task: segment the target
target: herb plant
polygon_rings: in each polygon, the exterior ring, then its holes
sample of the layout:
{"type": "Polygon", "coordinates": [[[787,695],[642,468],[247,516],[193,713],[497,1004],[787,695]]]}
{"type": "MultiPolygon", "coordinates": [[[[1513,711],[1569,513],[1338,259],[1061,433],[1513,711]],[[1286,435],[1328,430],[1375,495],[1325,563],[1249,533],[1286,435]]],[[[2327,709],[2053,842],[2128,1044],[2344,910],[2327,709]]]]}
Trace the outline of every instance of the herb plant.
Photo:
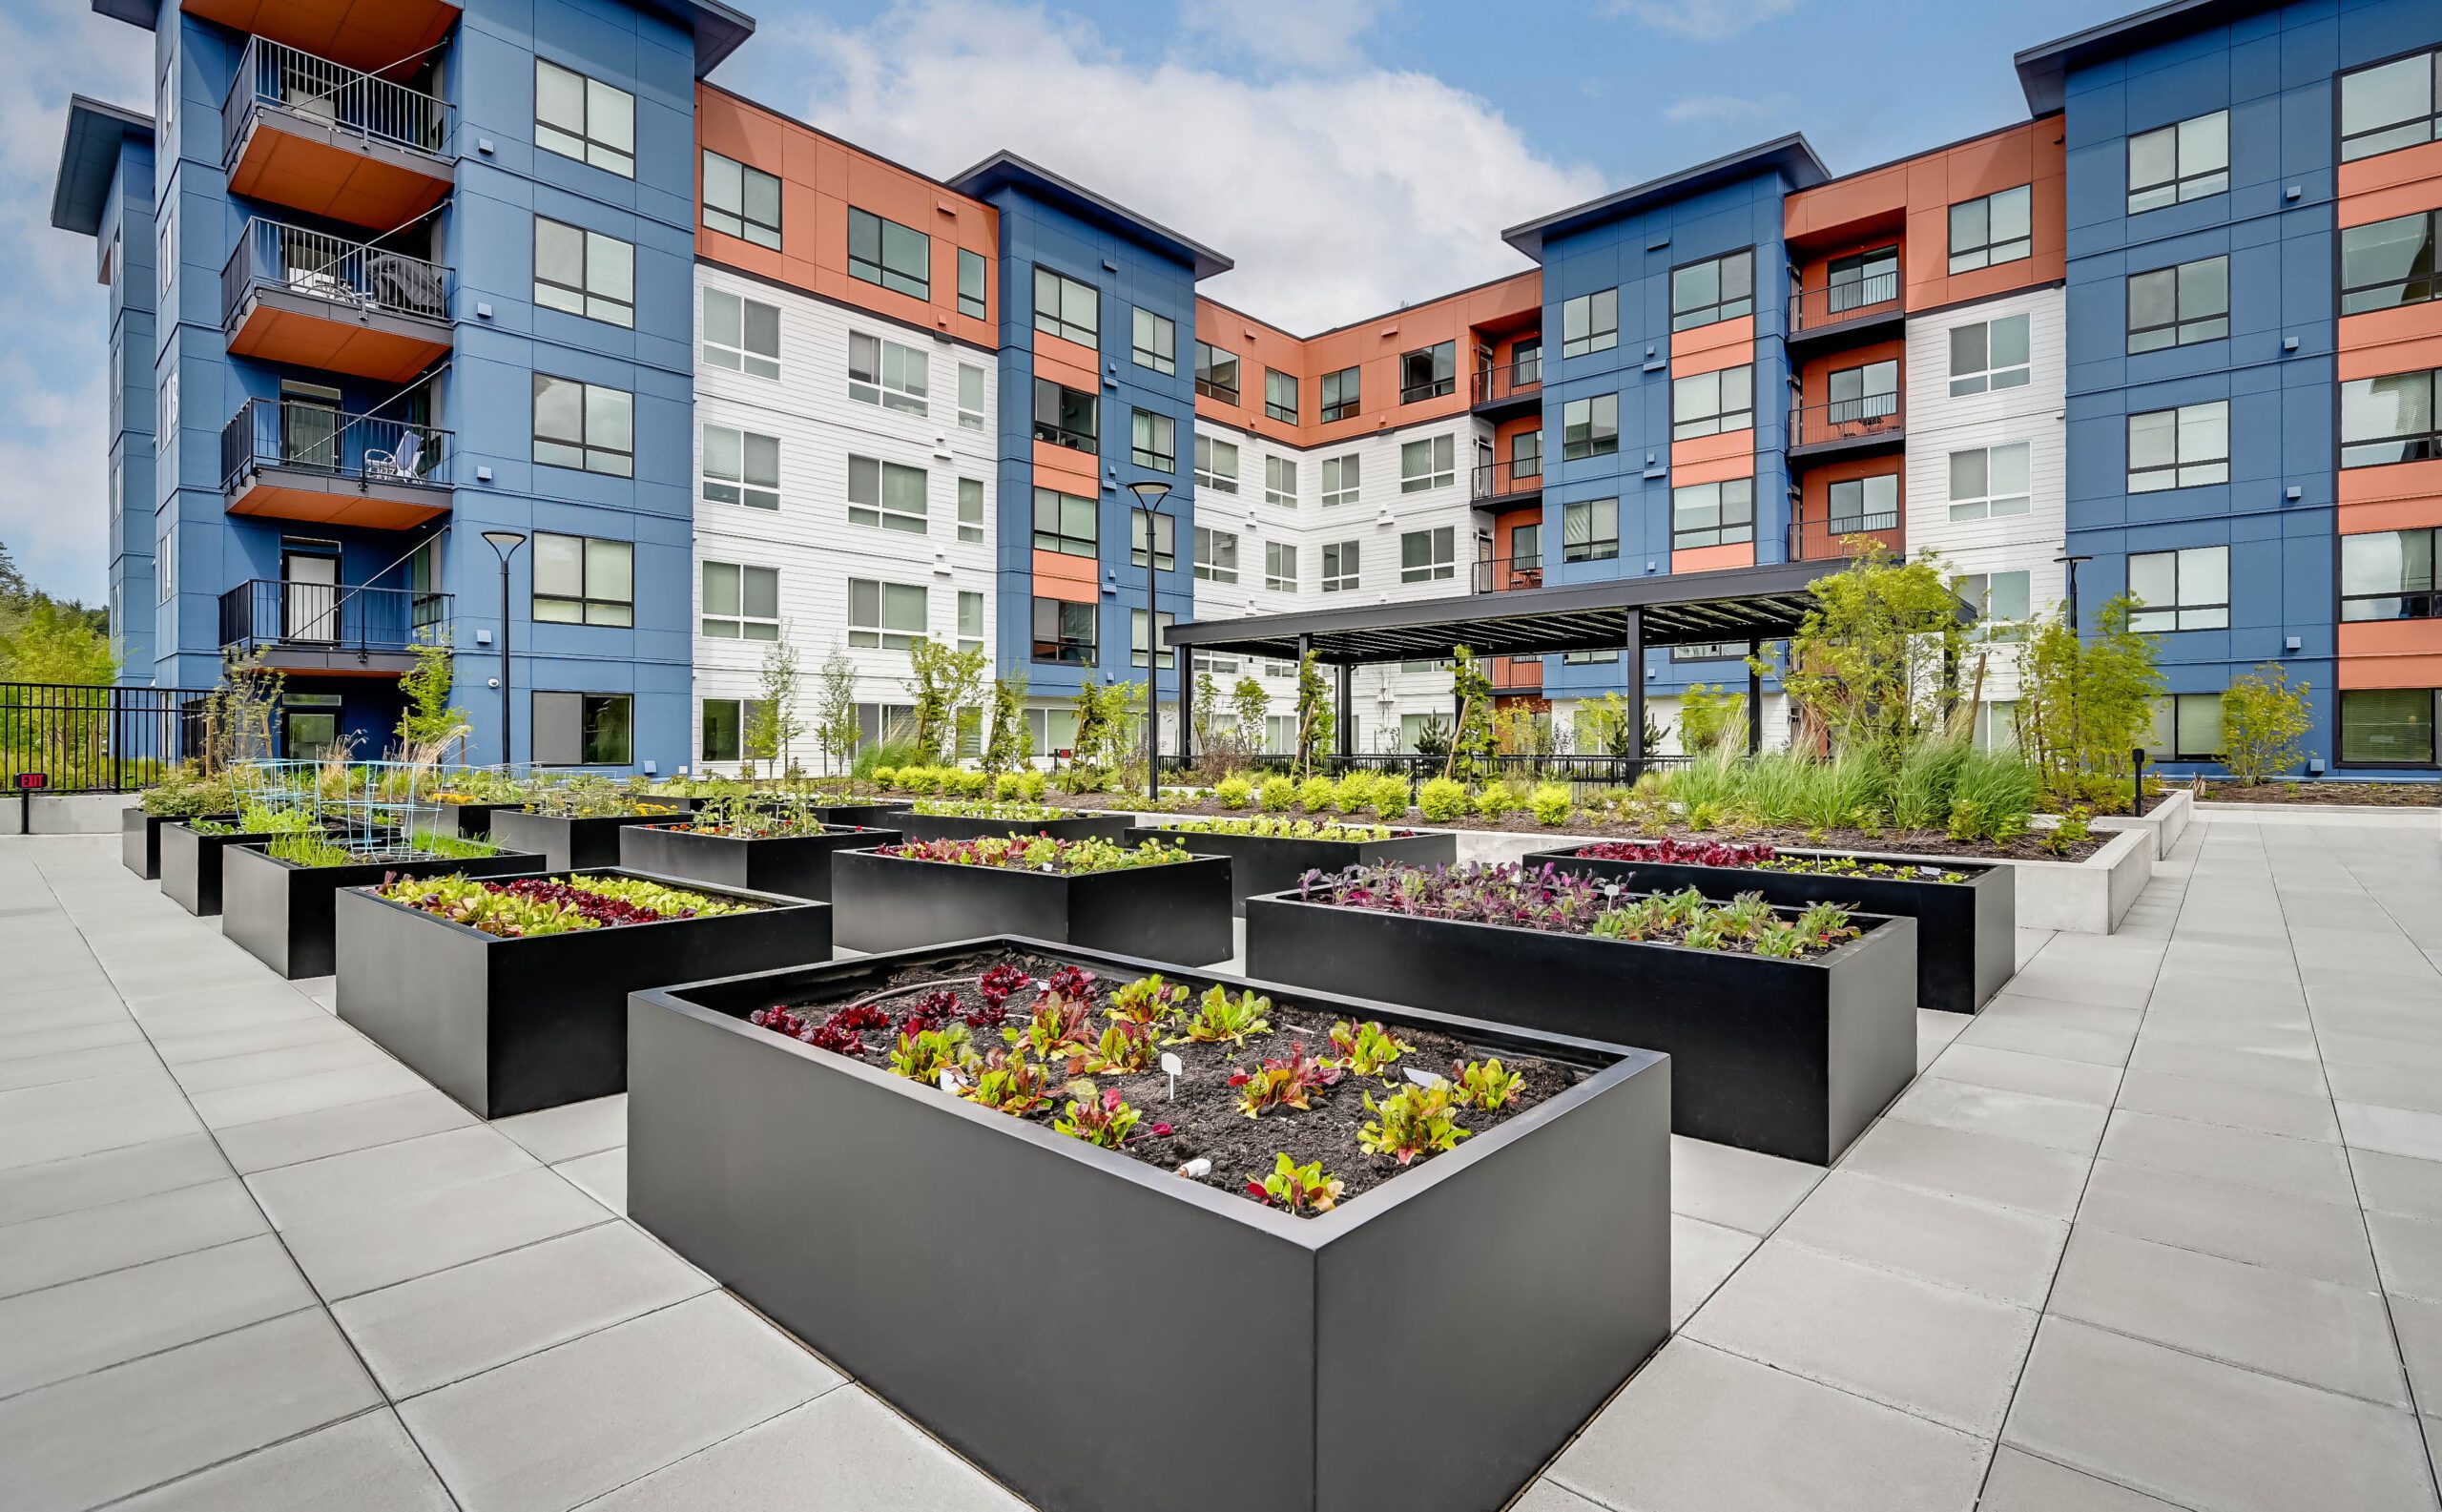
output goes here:
{"type": "Polygon", "coordinates": [[[1453,1100],[1461,1106],[1492,1110],[1504,1107],[1513,1099],[1523,1081],[1522,1075],[1505,1068],[1499,1058],[1456,1066],[1452,1079],[1453,1100]]]}
{"type": "Polygon", "coordinates": [[[1255,817],[1184,819],[1167,823],[1162,827],[1169,831],[1282,839],[1348,840],[1385,840],[1399,833],[1386,826],[1259,816],[1255,817]]]}

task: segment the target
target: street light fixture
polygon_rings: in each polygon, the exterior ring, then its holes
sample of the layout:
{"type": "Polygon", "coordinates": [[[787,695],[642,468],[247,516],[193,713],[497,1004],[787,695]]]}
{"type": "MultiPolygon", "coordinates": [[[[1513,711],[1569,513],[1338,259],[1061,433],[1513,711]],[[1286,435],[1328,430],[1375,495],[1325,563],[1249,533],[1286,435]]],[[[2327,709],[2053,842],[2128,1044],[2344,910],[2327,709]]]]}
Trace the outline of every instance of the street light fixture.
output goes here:
{"type": "MultiPolygon", "coordinates": [[[[1159,507],[1171,491],[1171,485],[1149,478],[1128,485],[1144,513],[1148,583],[1146,608],[1147,614],[1149,798],[1158,805],[1160,795],[1160,752],[1158,694],[1158,558],[1156,522],[1160,517],[1159,507]]],[[[1180,701],[1184,719],[1187,701],[1185,676],[1182,672],[1180,701]]]]}
{"type": "Polygon", "coordinates": [[[499,557],[501,569],[500,682],[503,747],[502,759],[504,766],[513,761],[510,689],[510,638],[511,592],[510,559],[528,538],[524,532],[491,528],[481,533],[499,557]]]}
{"type": "Polygon", "coordinates": [[[2069,553],[2065,551],[2054,559],[2056,563],[2064,564],[2066,570],[2066,593],[2069,621],[2074,634],[2080,632],[2078,583],[2078,565],[2093,560],[2091,554],[2069,553]]]}

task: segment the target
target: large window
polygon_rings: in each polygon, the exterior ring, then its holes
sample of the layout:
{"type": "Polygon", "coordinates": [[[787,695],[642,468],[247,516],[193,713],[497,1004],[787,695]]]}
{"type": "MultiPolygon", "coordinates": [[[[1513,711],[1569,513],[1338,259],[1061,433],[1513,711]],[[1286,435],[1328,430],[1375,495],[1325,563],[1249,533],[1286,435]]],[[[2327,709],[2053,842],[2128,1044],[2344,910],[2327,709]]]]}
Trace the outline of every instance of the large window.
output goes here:
{"type": "Polygon", "coordinates": [[[1416,583],[1455,579],[1455,527],[1442,527],[1424,530],[1404,532],[1400,536],[1402,583],[1416,583]]]}
{"type": "Polygon", "coordinates": [[[1516,572],[1541,571],[1542,564],[1540,523],[1522,523],[1512,527],[1509,539],[1509,559],[1511,570],[1516,572]]]}
{"type": "Polygon", "coordinates": [[[1131,358],[1135,363],[1165,374],[1175,374],[1175,327],[1172,320],[1136,306],[1132,312],[1131,358]]]}
{"type": "Polygon", "coordinates": [[[1976,609],[1981,619],[1989,622],[2017,624],[2031,617],[2031,571],[2022,570],[1964,574],[1956,581],[1958,597],[1976,609]]]}
{"type": "Polygon", "coordinates": [[[753,727],[764,707],[760,700],[707,697],[700,701],[701,733],[699,745],[701,759],[707,763],[743,760],[746,731],[753,727]]]}
{"type": "Polygon", "coordinates": [[[2152,720],[2146,745],[2148,758],[2158,761],[2202,762],[2219,759],[2223,746],[2221,694],[2179,694],[2151,699],[2152,720]]]}
{"type": "Polygon", "coordinates": [[[2142,632],[2228,629],[2229,622],[2228,548],[2219,546],[2131,554],[2127,557],[2127,590],[2142,606],[2130,613],[2129,628],[2142,632]]]}
{"type": "Polygon", "coordinates": [[[2214,402],[2132,415],[2127,420],[2128,468],[2127,488],[2134,493],[2225,483],[2229,480],[2228,402],[2214,402]]]}
{"type": "Polygon", "coordinates": [[[1097,661],[1097,620],[1096,604],[1037,597],[1032,600],[1032,657],[1033,661],[1092,667],[1097,661]]]}
{"type": "Polygon", "coordinates": [[[2442,296],[2442,280],[2436,277],[2436,247],[2442,240],[2442,212],[2429,211],[2341,230],[2340,308],[2343,315],[2429,301],[2442,296]]]}
{"type": "MultiPolygon", "coordinates": [[[[1148,626],[1146,610],[1136,609],[1131,611],[1131,666],[1141,668],[1147,666],[1148,651],[1148,626]]],[[[1156,622],[1161,644],[1157,660],[1159,670],[1169,670],[1174,666],[1175,652],[1167,646],[1175,619],[1174,613],[1164,611],[1158,614],[1156,622]]]]}
{"type": "Polygon", "coordinates": [[[2442,694],[2434,690],[2386,690],[2343,691],[2339,695],[2339,739],[2341,762],[2355,765],[2431,766],[2436,763],[2435,715],[2442,694]]]}
{"type": "Polygon", "coordinates": [[[960,652],[983,650],[984,625],[984,595],[981,591],[960,590],[957,595],[957,649],[960,652]]]}
{"type": "Polygon", "coordinates": [[[958,368],[958,423],[962,427],[981,430],[984,427],[984,410],[985,374],[983,367],[962,363],[958,368]]]}
{"type": "Polygon", "coordinates": [[[1324,459],[1321,465],[1321,507],[1356,504],[1359,491],[1360,459],[1359,454],[1351,453],[1343,456],[1324,459]]]}
{"type": "Polygon", "coordinates": [[[848,643],[851,647],[904,651],[928,634],[927,590],[923,587],[852,578],[849,582],[848,643]]]}
{"type": "Polygon", "coordinates": [[[1196,486],[1216,492],[1235,494],[1239,487],[1240,460],[1239,449],[1235,445],[1204,434],[1194,438],[1194,466],[1196,486]]]}
{"type": "Polygon", "coordinates": [[[537,532],[534,537],[530,616],[535,622],[617,627],[633,625],[633,546],[631,542],[537,532]]]}
{"type": "Polygon", "coordinates": [[[1671,275],[1672,330],[1679,331],[1753,314],[1753,250],[1745,250],[1699,261],[1674,269],[1671,275]]]}
{"type": "Polygon", "coordinates": [[[1618,288],[1605,288],[1562,301],[1563,358],[1575,358],[1616,346],[1618,288]]]}
{"type": "Polygon", "coordinates": [[[535,143],[540,148],[632,179],[634,176],[634,99],[631,93],[537,57],[535,74],[535,143]]]}
{"type": "Polygon", "coordinates": [[[701,496],[705,501],[770,510],[779,508],[779,439],[707,423],[702,425],[701,496]]]}
{"type": "MultiPolygon", "coordinates": [[[[1175,549],[1176,517],[1154,512],[1151,529],[1155,570],[1173,571],[1176,566],[1175,549]]],[[[1130,508],[1130,565],[1140,567],[1147,565],[1148,511],[1140,508],[1130,508]]]]}
{"type": "Polygon", "coordinates": [[[1098,398],[1093,393],[1073,389],[1046,378],[1034,378],[1033,440],[1090,454],[1098,452],[1098,398]]]}
{"type": "Polygon", "coordinates": [[[1033,492],[1033,548],[1037,550],[1093,559],[1098,555],[1098,510],[1095,499],[1068,494],[1039,487],[1033,492]]]}
{"type": "Polygon", "coordinates": [[[1267,368],[1265,372],[1265,409],[1268,417],[1291,425],[1298,424],[1299,414],[1299,382],[1296,376],[1267,368]]]}
{"type": "Polygon", "coordinates": [[[2341,435],[2340,466],[2347,468],[2431,459],[2442,454],[2442,438],[2438,438],[2434,402],[2435,373],[2430,370],[2344,382],[2341,385],[2341,435]]]}
{"type": "Polygon", "coordinates": [[[1360,367],[1353,366],[1338,371],[1322,375],[1320,380],[1321,420],[1326,423],[1356,417],[1360,408],[1360,367]]]}
{"type": "Polygon", "coordinates": [[[634,325],[634,249],[628,241],[537,216],[534,220],[534,301],[540,305],[627,328],[634,325]]]}
{"type": "Polygon", "coordinates": [[[1829,530],[1833,536],[1898,528],[1900,482],[1896,473],[1831,482],[1826,491],[1829,530]]]}
{"type": "Polygon", "coordinates": [[[1131,414],[1131,459],[1137,466],[1167,473],[1176,473],[1175,417],[1141,409],[1132,409],[1131,414]]]}
{"type": "Polygon", "coordinates": [[[1957,274],[2031,257],[2031,186],[2021,186],[1952,205],[1949,210],[1949,273],[1957,274]]]}
{"type": "Polygon", "coordinates": [[[536,691],[530,697],[529,719],[532,762],[544,766],[605,765],[623,766],[632,762],[632,694],[536,691]]]}
{"type": "Polygon", "coordinates": [[[2227,257],[2218,256],[2170,267],[2130,275],[2126,281],[2126,351],[2135,354],[2225,338],[2229,335],[2229,284],[2227,257]]]}
{"type": "Polygon", "coordinates": [[[2025,385],[2031,382],[2030,316],[2021,314],[1955,326],[1950,333],[1950,396],[1964,397],[2025,385]]]}
{"type": "Polygon", "coordinates": [[[708,286],[703,292],[703,324],[702,356],[706,365],[775,380],[780,377],[778,307],[708,286]]]}
{"type": "Polygon", "coordinates": [[[1213,398],[1230,405],[1235,405],[1240,402],[1239,362],[1237,358],[1198,340],[1195,346],[1194,388],[1198,395],[1213,398]]]}
{"type": "Polygon", "coordinates": [[[1447,434],[1401,444],[1401,493],[1412,493],[1448,486],[1455,482],[1455,438],[1447,434]]]}
{"type": "Polygon", "coordinates": [[[1614,393],[1566,401],[1563,406],[1563,460],[1578,460],[1618,452],[1618,395],[1614,393]]]}
{"type": "Polygon", "coordinates": [[[920,415],[928,415],[929,354],[920,348],[853,331],[849,336],[848,392],[852,400],[920,415]]]}
{"type": "Polygon", "coordinates": [[[848,460],[848,521],[852,524],[910,533],[928,533],[927,474],[924,468],[852,455],[848,460]]]}
{"type": "Polygon", "coordinates": [[[634,475],[634,397],[627,391],[535,372],[532,376],[532,459],[536,464],[576,468],[623,478],[634,475]]]}
{"type": "Polygon", "coordinates": [[[1752,542],[1753,538],[1753,479],[1742,478],[1672,488],[1672,548],[1683,549],[1752,542]]]}
{"type": "Polygon", "coordinates": [[[1266,545],[1266,575],[1265,586],[1267,590],[1288,591],[1297,589],[1298,561],[1296,545],[1269,541],[1266,545]]]}
{"type": "Polygon", "coordinates": [[[1297,467],[1295,460],[1269,455],[1266,460],[1265,499],[1268,504],[1294,508],[1297,504],[1297,467]]]}
{"type": "Polygon", "coordinates": [[[1825,418],[1835,425],[1883,419],[1900,412],[1898,363],[1894,361],[1883,361],[1830,372],[1827,382],[1829,403],[1825,418]]]}
{"type": "Polygon", "coordinates": [[[1401,404],[1407,404],[1451,394],[1455,389],[1456,366],[1456,343],[1452,341],[1407,352],[1400,357],[1401,404]]]}
{"type": "Polygon", "coordinates": [[[1098,351],[1099,343],[1099,290],[1094,286],[1038,264],[1034,270],[1034,327],[1039,331],[1098,351]]]}
{"type": "Polygon", "coordinates": [[[1832,259],[1828,266],[1827,315],[1835,316],[1896,300],[1899,290],[1899,249],[1894,245],[1832,259]]]}
{"type": "Polygon", "coordinates": [[[782,247],[782,186],[778,176],[707,150],[702,153],[703,195],[701,217],[706,227],[776,251],[782,247]]]}
{"type": "Polygon", "coordinates": [[[777,641],[779,628],[776,569],[707,561],[701,564],[701,632],[705,637],[777,641]]]}
{"type": "Polygon", "coordinates": [[[986,485],[983,479],[963,478],[957,479],[957,517],[956,537],[962,543],[982,543],[985,537],[986,485]]]}
{"type": "Polygon", "coordinates": [[[1335,543],[1326,543],[1322,548],[1321,588],[1324,592],[1356,591],[1360,585],[1360,557],[1359,543],[1355,540],[1335,543]]]}
{"type": "Polygon", "coordinates": [[[1619,508],[1616,497],[1596,500],[1568,502],[1562,507],[1563,561],[1569,563],[1615,559],[1619,553],[1619,508]]]}
{"type": "Polygon", "coordinates": [[[2127,212],[2131,215],[2227,192],[2229,181],[2228,112],[2225,109],[2170,125],[2130,135],[2127,140],[2127,212]]]}
{"type": "Polygon", "coordinates": [[[1949,518],[1954,522],[1981,520],[2028,514],[2031,508],[2031,444],[2023,442],[1952,452],[1949,457],[1949,518]]]}
{"type": "Polygon", "coordinates": [[[2343,74],[2340,79],[2340,157],[2349,161],[2434,140],[2437,134],[2437,105],[2442,103],[2442,51],[2431,51],[2343,74]]]}
{"type": "Polygon", "coordinates": [[[982,253],[962,248],[958,251],[958,311],[962,316],[979,320],[987,319],[987,261],[982,253]]]}
{"type": "Polygon", "coordinates": [[[1193,575],[1197,580],[1227,584],[1237,584],[1239,539],[1236,533],[1200,526],[1193,529],[1194,563],[1193,575]]]}
{"type": "Polygon", "coordinates": [[[1528,480],[1539,479],[1542,476],[1542,445],[1541,429],[1516,432],[1511,439],[1511,456],[1510,472],[1513,483],[1523,484],[1528,480]]]}
{"type": "Polygon", "coordinates": [[[2341,536],[2341,620],[2356,622],[2442,617],[2442,594],[2436,591],[2436,544],[2442,530],[2424,528],[2341,536]]]}
{"type": "Polygon", "coordinates": [[[1675,379],[1672,383],[1672,436],[1676,441],[1752,428],[1754,424],[1753,365],[1744,365],[1675,379]]]}
{"type": "Polygon", "coordinates": [[[930,300],[930,238],[926,234],[852,206],[848,212],[849,233],[848,270],[853,278],[920,300],[930,300]]]}

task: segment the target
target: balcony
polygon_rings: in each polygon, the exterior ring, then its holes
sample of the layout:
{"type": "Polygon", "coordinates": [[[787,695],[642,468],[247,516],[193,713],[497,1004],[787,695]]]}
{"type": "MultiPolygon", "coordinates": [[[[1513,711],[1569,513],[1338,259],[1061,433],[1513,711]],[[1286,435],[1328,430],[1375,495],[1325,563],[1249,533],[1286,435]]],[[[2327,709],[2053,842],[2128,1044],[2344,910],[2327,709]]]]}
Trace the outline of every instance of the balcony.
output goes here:
{"type": "Polygon", "coordinates": [[[1906,552],[1898,510],[1890,510],[1839,516],[1802,511],[1790,523],[1789,542],[1789,561],[1842,561],[1858,554],[1863,546],[1858,537],[1878,542],[1897,556],[1906,552]]]}
{"type": "Polygon", "coordinates": [[[403,60],[417,60],[446,36],[463,8],[450,0],[181,0],[183,12],[248,34],[262,36],[357,69],[384,70],[403,60]]]}
{"type": "Polygon", "coordinates": [[[1791,409],[1787,455],[1792,460],[1868,455],[1900,448],[1905,437],[1904,403],[1899,392],[1875,393],[1791,409]]]}
{"type": "Polygon", "coordinates": [[[1540,351],[1513,362],[1479,371],[1473,375],[1471,405],[1474,412],[1489,414],[1515,409],[1521,411],[1539,406],[1542,383],[1540,351]]]}
{"type": "Polygon", "coordinates": [[[347,414],[311,402],[250,399],[221,432],[222,483],[229,513],[393,530],[419,525],[448,511],[453,502],[446,470],[453,437],[446,431],[396,420],[347,414]]]}
{"type": "Polygon", "coordinates": [[[434,96],[258,36],[247,43],[222,112],[224,160],[231,192],[358,225],[387,230],[405,224],[435,205],[453,188],[454,109],[434,96]]]}
{"type": "Polygon", "coordinates": [[[1508,558],[1480,558],[1473,564],[1472,592],[1479,593],[1515,591],[1542,588],[1544,580],[1544,556],[1537,554],[1508,558]]]}
{"type": "Polygon", "coordinates": [[[1871,335],[1895,335],[1905,319],[1898,270],[1894,267],[1851,280],[1794,291],[1789,313],[1787,344],[1792,349],[1871,335]]]}
{"type": "Polygon", "coordinates": [[[1540,696],[1543,686],[1543,662],[1540,656],[1509,657],[1495,656],[1486,658],[1485,673],[1492,691],[1497,695],[1521,695],[1540,696]]]}
{"type": "Polygon", "coordinates": [[[227,590],[219,598],[220,645],[225,649],[261,652],[267,665],[286,671],[337,675],[396,676],[413,668],[413,648],[439,641],[447,632],[453,597],[449,594],[321,583],[256,579],[227,590]]]}
{"type": "Polygon", "coordinates": [[[1541,457],[1528,460],[1522,472],[1515,461],[1480,464],[1471,470],[1471,502],[1478,504],[1487,504],[1533,498],[1542,494],[1543,484],[1541,457]]]}
{"type": "Polygon", "coordinates": [[[404,383],[449,353],[452,341],[448,308],[451,270],[422,259],[259,217],[248,224],[221,273],[222,313],[229,349],[235,355],[404,383]]]}

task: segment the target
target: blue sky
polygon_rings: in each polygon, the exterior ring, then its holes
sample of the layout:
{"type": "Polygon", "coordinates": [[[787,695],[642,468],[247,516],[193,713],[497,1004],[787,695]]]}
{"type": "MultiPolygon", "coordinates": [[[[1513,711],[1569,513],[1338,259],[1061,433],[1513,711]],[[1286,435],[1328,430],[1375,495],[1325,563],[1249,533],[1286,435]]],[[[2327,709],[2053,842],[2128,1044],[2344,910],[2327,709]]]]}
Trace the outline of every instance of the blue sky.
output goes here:
{"type": "MultiPolygon", "coordinates": [[[[2018,7],[1937,0],[1584,0],[1487,7],[1479,0],[893,0],[856,4],[742,0],[760,29],[715,80],[923,171],[945,176],[1004,146],[1019,151],[1233,256],[1239,268],[1205,286],[1211,295],[1302,332],[1358,318],[1523,266],[1497,238],[1500,226],[1789,131],[1802,130],[1839,174],[2025,118],[2011,54],[2136,8],[2135,0],[2051,0],[2018,7]]],[[[0,11],[0,258],[17,276],[0,283],[0,535],[38,585],[97,602],[107,583],[105,306],[90,243],[48,226],[49,201],[69,93],[146,105],[150,38],[91,14],[89,0],[10,0],[0,11]]]]}

